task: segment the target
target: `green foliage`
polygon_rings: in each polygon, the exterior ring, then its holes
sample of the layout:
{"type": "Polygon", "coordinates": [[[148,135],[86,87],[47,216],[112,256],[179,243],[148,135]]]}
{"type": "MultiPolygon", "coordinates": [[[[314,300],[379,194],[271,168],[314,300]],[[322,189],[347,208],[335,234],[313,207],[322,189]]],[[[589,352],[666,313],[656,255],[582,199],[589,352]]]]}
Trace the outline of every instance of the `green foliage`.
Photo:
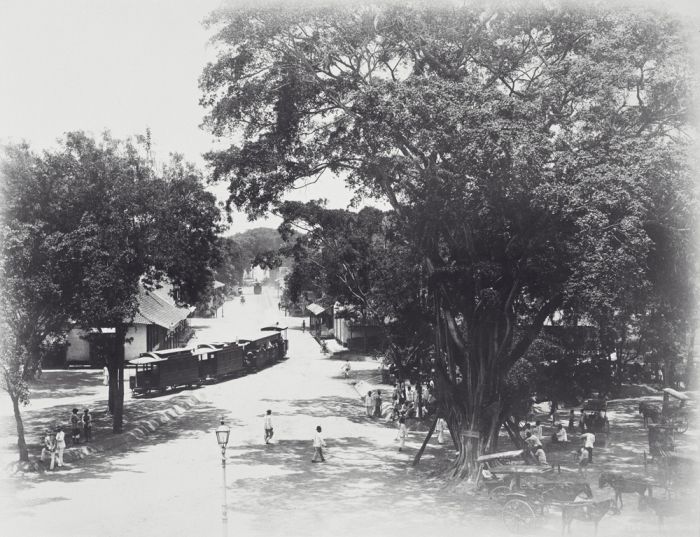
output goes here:
{"type": "Polygon", "coordinates": [[[325,171],[341,175],[360,196],[381,197],[390,203],[402,238],[423,264],[441,352],[436,354],[442,396],[452,411],[450,428],[477,428],[493,442],[494,428],[484,422],[508,412],[500,396],[508,372],[533,343],[545,320],[558,310],[572,317],[612,315],[651,282],[649,263],[657,243],[649,224],[678,204],[680,225],[663,225],[683,253],[688,243],[681,236],[693,211],[687,160],[690,139],[684,134],[692,104],[693,63],[686,45],[688,31],[679,20],[643,9],[528,6],[405,7],[388,4],[296,8],[260,7],[220,11],[212,21],[219,25],[220,59],[207,66],[201,80],[207,124],[216,136],[238,136],[241,143],[207,155],[216,178],[230,181],[231,203],[255,216],[281,204],[283,194],[325,171]]]}
{"type": "MultiPolygon", "coordinates": [[[[37,155],[25,145],[8,147],[3,165],[2,250],[2,313],[12,331],[18,349],[23,349],[22,379],[29,379],[40,363],[43,348],[70,328],[68,321],[87,327],[121,327],[128,325],[136,312],[138,285],[155,286],[167,279],[177,290],[177,300],[192,304],[211,286],[212,278],[211,263],[217,259],[217,238],[220,217],[213,195],[204,190],[199,172],[175,154],[158,174],[137,144],[105,137],[96,140],[79,131],[65,134],[57,149],[37,155]]],[[[115,343],[113,367],[123,368],[123,345],[122,341],[115,343]]]]}

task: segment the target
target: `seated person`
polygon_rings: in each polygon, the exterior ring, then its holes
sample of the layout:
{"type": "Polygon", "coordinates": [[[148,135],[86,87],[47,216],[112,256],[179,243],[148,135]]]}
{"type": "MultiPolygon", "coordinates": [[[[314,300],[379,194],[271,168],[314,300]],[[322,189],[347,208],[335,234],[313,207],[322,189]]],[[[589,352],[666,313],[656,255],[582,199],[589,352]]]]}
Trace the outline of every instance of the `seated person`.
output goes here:
{"type": "Polygon", "coordinates": [[[525,442],[528,448],[532,451],[534,451],[537,447],[541,447],[542,445],[540,440],[530,432],[527,432],[526,435],[525,442]]]}
{"type": "Polygon", "coordinates": [[[547,463],[546,456],[542,446],[538,446],[535,451],[534,454],[537,464],[544,465],[548,464],[547,463]]]}
{"type": "Polygon", "coordinates": [[[552,436],[552,443],[558,443],[567,442],[568,440],[567,432],[564,428],[562,424],[558,424],[555,432],[552,436]]]}

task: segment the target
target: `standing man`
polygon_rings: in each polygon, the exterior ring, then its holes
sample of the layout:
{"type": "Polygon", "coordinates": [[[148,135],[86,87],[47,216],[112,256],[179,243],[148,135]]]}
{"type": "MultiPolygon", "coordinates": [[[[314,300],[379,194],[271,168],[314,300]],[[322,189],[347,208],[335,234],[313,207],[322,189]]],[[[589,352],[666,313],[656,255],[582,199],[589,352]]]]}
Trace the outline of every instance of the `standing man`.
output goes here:
{"type": "Polygon", "coordinates": [[[437,440],[439,444],[443,444],[444,442],[444,432],[447,427],[447,424],[445,419],[441,417],[439,417],[436,424],[436,428],[438,432],[438,435],[437,440]]]}
{"type": "Polygon", "coordinates": [[[264,421],[264,434],[265,444],[269,444],[271,439],[273,435],[273,429],[271,417],[271,411],[272,410],[268,409],[265,416],[264,421]]]}
{"type": "Polygon", "coordinates": [[[57,463],[58,467],[63,467],[63,457],[66,446],[65,437],[65,432],[63,431],[63,427],[59,426],[55,435],[57,455],[57,463]]]}
{"type": "Polygon", "coordinates": [[[380,418],[382,415],[382,405],[381,390],[377,390],[376,392],[376,396],[374,400],[374,416],[380,418]]]}
{"type": "Polygon", "coordinates": [[[72,441],[73,445],[79,444],[80,440],[80,416],[78,415],[79,409],[73,407],[72,412],[70,417],[71,429],[72,441]]]}
{"type": "Polygon", "coordinates": [[[364,401],[365,403],[366,413],[368,417],[372,417],[373,413],[374,403],[373,395],[371,391],[368,391],[366,396],[365,397],[364,401]]]}
{"type": "Polygon", "coordinates": [[[89,411],[90,410],[86,408],[82,417],[84,437],[86,442],[91,441],[91,428],[92,430],[91,416],[89,411]]]}
{"type": "Polygon", "coordinates": [[[399,419],[399,438],[400,444],[398,450],[400,453],[405,446],[405,442],[407,435],[406,419],[403,415],[399,419]]]}
{"type": "Polygon", "coordinates": [[[305,332],[306,326],[305,320],[302,320],[302,332],[305,332]]]}
{"type": "Polygon", "coordinates": [[[581,435],[581,438],[584,444],[583,448],[584,447],[588,453],[588,461],[590,465],[593,461],[593,451],[595,440],[595,435],[591,432],[586,432],[581,435]]]}
{"type": "Polygon", "coordinates": [[[321,426],[316,426],[316,433],[313,441],[314,451],[314,455],[311,461],[312,463],[321,462],[325,462],[325,459],[323,455],[323,448],[326,447],[325,441],[322,435],[322,430],[321,426]]]}

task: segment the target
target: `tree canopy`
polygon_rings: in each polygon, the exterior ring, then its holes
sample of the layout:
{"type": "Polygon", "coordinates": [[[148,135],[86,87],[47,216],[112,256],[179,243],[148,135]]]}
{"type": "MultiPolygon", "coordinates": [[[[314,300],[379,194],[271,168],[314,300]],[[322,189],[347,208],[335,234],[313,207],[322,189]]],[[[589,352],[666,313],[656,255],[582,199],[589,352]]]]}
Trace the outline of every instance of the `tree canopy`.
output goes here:
{"type": "Polygon", "coordinates": [[[438,398],[452,430],[479,433],[460,435],[457,475],[469,470],[477,453],[492,448],[511,404],[503,396],[506,375],[528,349],[548,317],[558,310],[578,319],[603,307],[612,310],[621,290],[641,288],[648,282],[650,253],[655,243],[649,223],[659,221],[665,207],[678,207],[682,225],[663,226],[686,249],[694,199],[688,166],[689,114],[694,76],[683,22],[668,16],[639,9],[548,6],[544,4],[417,7],[361,3],[345,6],[318,4],[290,9],[274,4],[218,12],[212,18],[221,52],[217,61],[207,66],[201,78],[207,125],[216,136],[241,139],[228,148],[207,154],[215,178],[229,180],[230,202],[254,216],[281,204],[285,192],[326,172],[339,174],[361,195],[388,200],[407,241],[422,258],[435,317],[438,398]]]}
{"type": "Polygon", "coordinates": [[[81,132],[72,132],[65,135],[57,149],[36,154],[26,145],[8,146],[3,164],[2,253],[3,315],[12,325],[14,340],[24,357],[22,381],[26,382],[41,361],[41,347],[51,335],[67,333],[71,324],[92,328],[115,327],[117,335],[108,365],[110,372],[110,410],[114,411],[114,431],[120,433],[122,424],[124,345],[126,330],[136,313],[139,284],[152,288],[167,280],[177,291],[175,300],[192,305],[210,286],[213,278],[211,267],[218,257],[217,240],[220,216],[213,194],[205,192],[200,173],[176,154],[159,171],[155,170],[139,142],[116,140],[107,135],[97,140],[81,132]]]}

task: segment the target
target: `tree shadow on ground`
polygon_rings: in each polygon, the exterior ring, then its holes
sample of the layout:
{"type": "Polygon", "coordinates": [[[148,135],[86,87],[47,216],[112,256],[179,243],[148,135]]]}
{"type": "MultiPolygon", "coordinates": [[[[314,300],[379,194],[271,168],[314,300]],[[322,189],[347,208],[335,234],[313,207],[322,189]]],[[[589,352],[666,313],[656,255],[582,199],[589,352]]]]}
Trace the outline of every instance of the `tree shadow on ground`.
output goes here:
{"type": "MultiPolygon", "coordinates": [[[[95,408],[91,409],[92,423],[92,440],[86,443],[83,438],[78,446],[72,445],[70,419],[74,404],[58,405],[47,409],[24,412],[23,419],[25,426],[25,436],[31,456],[39,456],[46,430],[54,430],[60,424],[66,433],[67,452],[76,447],[89,446],[109,449],[109,445],[147,420],[153,421],[158,429],[137,442],[147,445],[159,443],[158,439],[175,424],[182,427],[177,434],[186,435],[190,432],[210,429],[218,424],[218,417],[228,411],[212,407],[209,403],[200,403],[189,409],[182,415],[162,424],[157,419],[160,414],[178,404],[185,408],[183,403],[188,399],[187,394],[162,400],[148,399],[132,400],[125,404],[123,426],[123,433],[116,435],[112,432],[112,418],[107,409],[107,400],[94,401],[95,408]],[[192,416],[200,416],[201,422],[192,421],[192,416]]],[[[8,417],[3,424],[9,438],[13,438],[14,426],[14,418],[8,417]]],[[[16,450],[16,442],[10,442],[8,449],[16,450]]],[[[91,454],[83,462],[100,455],[91,454]]]]}
{"type": "Polygon", "coordinates": [[[52,399],[66,397],[81,397],[95,395],[106,389],[102,384],[101,377],[102,372],[92,369],[82,369],[78,370],[72,369],[70,370],[53,370],[44,372],[41,379],[30,381],[30,400],[37,400],[48,398],[52,399]]]}
{"type": "MultiPolygon", "coordinates": [[[[186,411],[182,416],[161,425],[156,430],[141,438],[130,439],[123,437],[125,441],[112,448],[106,447],[104,451],[90,454],[84,458],[66,462],[65,468],[41,473],[29,480],[20,477],[15,480],[18,488],[29,488],[40,486],[44,481],[76,482],[88,479],[109,479],[115,472],[126,471],[133,473],[137,471],[122,460],[131,454],[151,450],[156,446],[166,444],[180,439],[197,436],[204,432],[213,431],[219,424],[219,417],[228,415],[228,411],[217,408],[207,403],[202,403],[186,411]]],[[[243,425],[240,421],[229,418],[225,418],[228,425],[233,427],[243,425]]]]}

